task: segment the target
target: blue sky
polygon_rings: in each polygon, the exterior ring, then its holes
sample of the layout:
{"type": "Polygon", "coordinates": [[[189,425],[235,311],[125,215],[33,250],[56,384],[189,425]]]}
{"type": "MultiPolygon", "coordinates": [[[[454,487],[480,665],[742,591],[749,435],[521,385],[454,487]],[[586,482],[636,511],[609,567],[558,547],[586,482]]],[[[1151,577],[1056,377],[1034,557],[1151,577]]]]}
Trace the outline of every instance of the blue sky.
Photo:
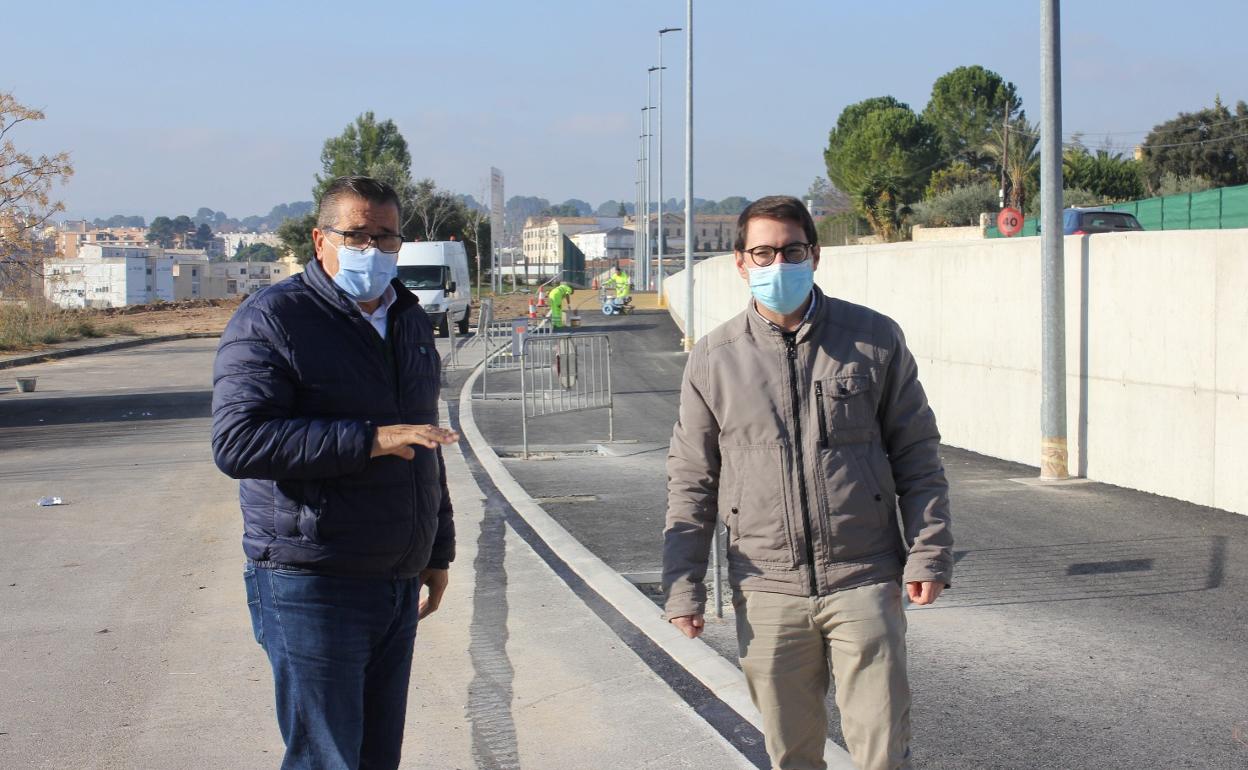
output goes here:
{"type": "MultiPolygon", "coordinates": [[[[415,175],[478,197],[491,164],[506,173],[507,193],[600,201],[632,196],[647,67],[656,63],[659,27],[684,25],[684,0],[505,2],[501,0],[338,2],[180,2],[8,0],[0,14],[6,33],[0,89],[47,113],[47,120],[24,127],[15,139],[24,150],[72,152],[77,175],[59,194],[73,216],[187,214],[204,205],[237,216],[262,213],[279,203],[308,198],[322,143],[366,109],[395,120],[411,145],[415,175]]],[[[982,64],[1017,84],[1030,118],[1039,118],[1039,0],[1009,3],[942,0],[901,0],[895,3],[695,0],[695,196],[709,198],[803,192],[822,169],[827,132],[847,103],[888,93],[922,110],[934,79],[959,65],[982,64]]],[[[1216,93],[1228,104],[1247,98],[1241,34],[1248,25],[1248,2],[1229,0],[1192,3],[1066,1],[1063,8],[1064,134],[1082,131],[1090,142],[1114,141],[1127,150],[1156,122],[1211,104],[1216,93]]],[[[683,189],[683,33],[665,36],[665,194],[679,198],[683,189]]]]}

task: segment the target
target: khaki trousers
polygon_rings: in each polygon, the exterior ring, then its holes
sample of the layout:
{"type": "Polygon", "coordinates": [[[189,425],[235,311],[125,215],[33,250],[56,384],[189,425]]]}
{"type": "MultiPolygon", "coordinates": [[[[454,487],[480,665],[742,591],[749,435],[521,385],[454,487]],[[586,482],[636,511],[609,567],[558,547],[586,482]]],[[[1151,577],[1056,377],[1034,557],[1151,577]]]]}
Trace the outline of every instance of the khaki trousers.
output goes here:
{"type": "Polygon", "coordinates": [[[858,770],[904,770],[909,767],[910,694],[906,671],[905,622],[899,583],[890,582],[849,589],[820,597],[798,597],[758,591],[737,592],[734,597],[740,660],[754,704],[762,714],[766,745],[774,770],[823,770],[827,723],[825,700],[831,676],[835,677],[836,699],[847,746],[858,770]]]}

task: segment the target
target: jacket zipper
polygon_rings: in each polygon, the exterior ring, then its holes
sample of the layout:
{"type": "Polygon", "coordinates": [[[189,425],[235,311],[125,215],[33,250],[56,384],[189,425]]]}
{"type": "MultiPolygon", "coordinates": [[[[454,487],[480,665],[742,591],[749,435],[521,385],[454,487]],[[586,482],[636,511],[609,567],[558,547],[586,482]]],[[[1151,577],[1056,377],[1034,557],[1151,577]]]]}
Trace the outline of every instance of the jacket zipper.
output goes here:
{"type": "MultiPolygon", "coordinates": [[[[395,391],[396,404],[400,421],[404,420],[402,390],[402,382],[399,372],[399,355],[400,349],[398,337],[399,324],[396,319],[388,319],[388,339],[383,341],[390,346],[391,354],[391,367],[395,391]]],[[[418,524],[418,492],[415,479],[415,461],[408,463],[408,471],[411,494],[413,505],[411,527],[408,544],[403,554],[400,558],[393,573],[397,580],[399,573],[397,568],[405,564],[414,546],[418,524]]],[[[423,344],[417,347],[423,348],[423,344]]]]}
{"type": "Polygon", "coordinates": [[[826,418],[824,410],[824,402],[823,385],[822,381],[815,382],[815,397],[819,431],[820,446],[826,449],[828,446],[828,438],[826,418]]]}
{"type": "Polygon", "coordinates": [[[794,428],[794,442],[799,486],[800,506],[804,531],[805,554],[808,565],[812,595],[819,596],[813,542],[813,534],[809,510],[801,426],[801,401],[798,383],[796,338],[794,334],[784,335],[790,377],[791,393],[793,404],[794,428]]]}

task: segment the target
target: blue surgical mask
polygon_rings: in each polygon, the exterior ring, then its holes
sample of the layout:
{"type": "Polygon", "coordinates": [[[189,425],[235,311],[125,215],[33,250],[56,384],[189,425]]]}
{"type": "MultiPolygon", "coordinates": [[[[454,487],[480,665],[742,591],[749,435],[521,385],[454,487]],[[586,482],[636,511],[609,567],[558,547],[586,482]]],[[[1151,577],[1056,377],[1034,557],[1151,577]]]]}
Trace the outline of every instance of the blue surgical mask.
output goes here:
{"type": "Polygon", "coordinates": [[[751,292],[756,300],[777,313],[786,314],[796,310],[809,297],[813,287],[813,267],[810,260],[796,264],[778,261],[766,267],[756,267],[748,270],[749,281],[751,292]]]}
{"type": "Polygon", "coordinates": [[[383,253],[373,246],[363,250],[350,249],[344,245],[337,247],[339,269],[332,279],[335,284],[356,301],[365,302],[375,300],[383,294],[386,288],[397,274],[397,255],[383,253]]]}

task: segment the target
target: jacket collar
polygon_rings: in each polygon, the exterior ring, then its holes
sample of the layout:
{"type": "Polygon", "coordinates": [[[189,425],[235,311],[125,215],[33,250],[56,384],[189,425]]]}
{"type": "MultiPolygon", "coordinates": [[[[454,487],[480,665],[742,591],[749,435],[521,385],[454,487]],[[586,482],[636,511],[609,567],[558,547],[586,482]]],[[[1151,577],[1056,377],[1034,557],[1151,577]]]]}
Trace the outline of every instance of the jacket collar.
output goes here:
{"type": "MultiPolygon", "coordinates": [[[[811,334],[814,328],[822,322],[828,312],[827,307],[830,301],[816,284],[812,289],[812,299],[813,305],[808,316],[797,331],[797,342],[801,343],[811,334]]],[[[748,301],[745,316],[747,328],[751,333],[782,337],[785,332],[761,316],[754,304],[755,300],[752,295],[748,301]]]]}

